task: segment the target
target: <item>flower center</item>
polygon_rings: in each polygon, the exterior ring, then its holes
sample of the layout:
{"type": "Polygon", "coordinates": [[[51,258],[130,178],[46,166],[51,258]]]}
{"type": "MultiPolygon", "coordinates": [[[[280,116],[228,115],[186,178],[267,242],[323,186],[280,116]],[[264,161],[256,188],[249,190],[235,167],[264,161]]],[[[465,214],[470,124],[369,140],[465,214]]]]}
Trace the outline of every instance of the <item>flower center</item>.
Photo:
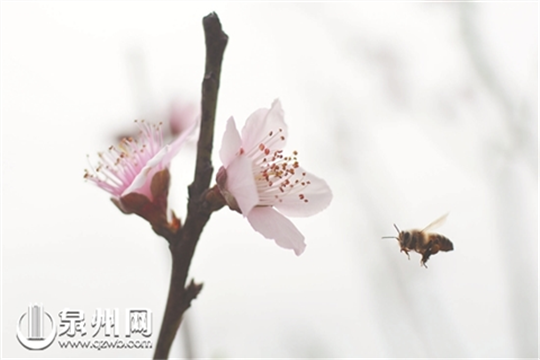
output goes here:
{"type": "Polygon", "coordinates": [[[136,140],[131,137],[123,138],[117,147],[111,145],[106,152],[98,152],[99,160],[96,167],[90,165],[90,170],[85,170],[84,178],[94,182],[98,186],[115,196],[120,196],[123,192],[133,181],[150,159],[151,159],[161,150],[163,140],[161,127],[163,123],[156,124],[148,124],[143,120],[139,122],[135,120],[141,131],[139,136],[136,140]]]}
{"type": "Polygon", "coordinates": [[[282,202],[285,198],[289,199],[293,196],[298,201],[306,203],[310,200],[305,196],[304,191],[310,183],[306,178],[306,172],[299,168],[299,163],[297,158],[298,152],[294,150],[292,156],[283,156],[283,150],[272,150],[273,146],[286,139],[281,128],[277,131],[270,131],[265,139],[263,139],[255,149],[251,149],[247,154],[253,161],[253,174],[256,184],[259,197],[259,206],[271,206],[282,202]]]}

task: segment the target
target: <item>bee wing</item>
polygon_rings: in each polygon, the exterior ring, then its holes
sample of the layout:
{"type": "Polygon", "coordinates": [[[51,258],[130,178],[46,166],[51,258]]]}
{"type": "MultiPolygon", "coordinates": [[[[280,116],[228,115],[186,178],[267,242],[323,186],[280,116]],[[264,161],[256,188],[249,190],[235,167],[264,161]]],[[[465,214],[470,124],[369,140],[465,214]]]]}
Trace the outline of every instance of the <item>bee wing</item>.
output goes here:
{"type": "Polygon", "coordinates": [[[433,230],[438,227],[442,225],[445,221],[449,213],[447,213],[431,223],[426,227],[422,230],[422,232],[426,232],[430,230],[433,230]]]}

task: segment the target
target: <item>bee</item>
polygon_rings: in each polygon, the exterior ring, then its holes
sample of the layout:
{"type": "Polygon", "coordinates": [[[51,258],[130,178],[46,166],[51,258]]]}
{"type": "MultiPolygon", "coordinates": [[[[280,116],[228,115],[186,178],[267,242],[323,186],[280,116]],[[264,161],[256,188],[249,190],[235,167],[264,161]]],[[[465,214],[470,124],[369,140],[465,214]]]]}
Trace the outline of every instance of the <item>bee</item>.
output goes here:
{"type": "Polygon", "coordinates": [[[442,235],[428,232],[442,225],[445,221],[448,215],[446,214],[431,223],[422,230],[418,230],[400,231],[398,227],[394,224],[394,226],[398,233],[398,237],[390,236],[386,236],[382,238],[393,238],[397,239],[401,248],[400,252],[405,252],[409,259],[410,259],[409,251],[414,251],[422,255],[421,265],[427,268],[426,263],[429,260],[430,256],[442,251],[451,251],[454,249],[453,244],[449,239],[442,235]]]}

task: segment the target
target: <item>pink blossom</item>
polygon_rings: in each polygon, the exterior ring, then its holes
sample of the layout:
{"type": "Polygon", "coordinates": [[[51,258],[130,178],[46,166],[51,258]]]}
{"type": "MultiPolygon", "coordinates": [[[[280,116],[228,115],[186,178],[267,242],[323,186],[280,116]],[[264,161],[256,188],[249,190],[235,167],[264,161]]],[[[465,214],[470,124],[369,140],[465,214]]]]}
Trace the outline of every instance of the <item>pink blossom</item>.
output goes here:
{"type": "Polygon", "coordinates": [[[100,159],[96,167],[90,166],[90,170],[85,170],[84,177],[112,195],[116,203],[123,197],[129,194],[136,193],[145,196],[151,203],[154,199],[151,189],[152,179],[156,173],[168,168],[172,159],[178,152],[182,144],[193,128],[195,123],[189,131],[185,131],[169,145],[163,145],[163,140],[161,124],[155,125],[141,121],[137,123],[141,131],[137,140],[131,137],[123,138],[118,147],[112,146],[105,152],[97,153],[100,159]]]}
{"type": "Polygon", "coordinates": [[[252,227],[266,238],[275,240],[278,245],[287,249],[293,249],[296,255],[300,255],[305,249],[304,237],[287,217],[302,217],[314,215],[327,207],[332,199],[331,190],[325,181],[309,173],[300,166],[294,151],[292,156],[284,156],[283,151],[287,138],[287,127],[284,121],[284,114],[279,100],[275,100],[270,109],[259,109],[249,116],[240,136],[233,117],[228,120],[220,152],[220,157],[223,164],[218,173],[216,179],[221,192],[229,207],[243,214],[248,220],[252,227]]]}

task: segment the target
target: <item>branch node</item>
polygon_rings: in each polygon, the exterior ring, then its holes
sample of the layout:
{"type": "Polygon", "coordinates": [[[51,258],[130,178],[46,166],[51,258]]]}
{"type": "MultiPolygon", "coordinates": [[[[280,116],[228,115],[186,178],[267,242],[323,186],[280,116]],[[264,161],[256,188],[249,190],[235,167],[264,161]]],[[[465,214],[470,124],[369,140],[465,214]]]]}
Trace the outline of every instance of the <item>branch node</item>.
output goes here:
{"type": "Polygon", "coordinates": [[[192,279],[187,287],[186,286],[185,292],[185,296],[184,300],[185,304],[184,305],[186,309],[191,306],[191,301],[195,299],[203,288],[203,283],[197,284],[195,283],[193,279],[192,279]]]}

